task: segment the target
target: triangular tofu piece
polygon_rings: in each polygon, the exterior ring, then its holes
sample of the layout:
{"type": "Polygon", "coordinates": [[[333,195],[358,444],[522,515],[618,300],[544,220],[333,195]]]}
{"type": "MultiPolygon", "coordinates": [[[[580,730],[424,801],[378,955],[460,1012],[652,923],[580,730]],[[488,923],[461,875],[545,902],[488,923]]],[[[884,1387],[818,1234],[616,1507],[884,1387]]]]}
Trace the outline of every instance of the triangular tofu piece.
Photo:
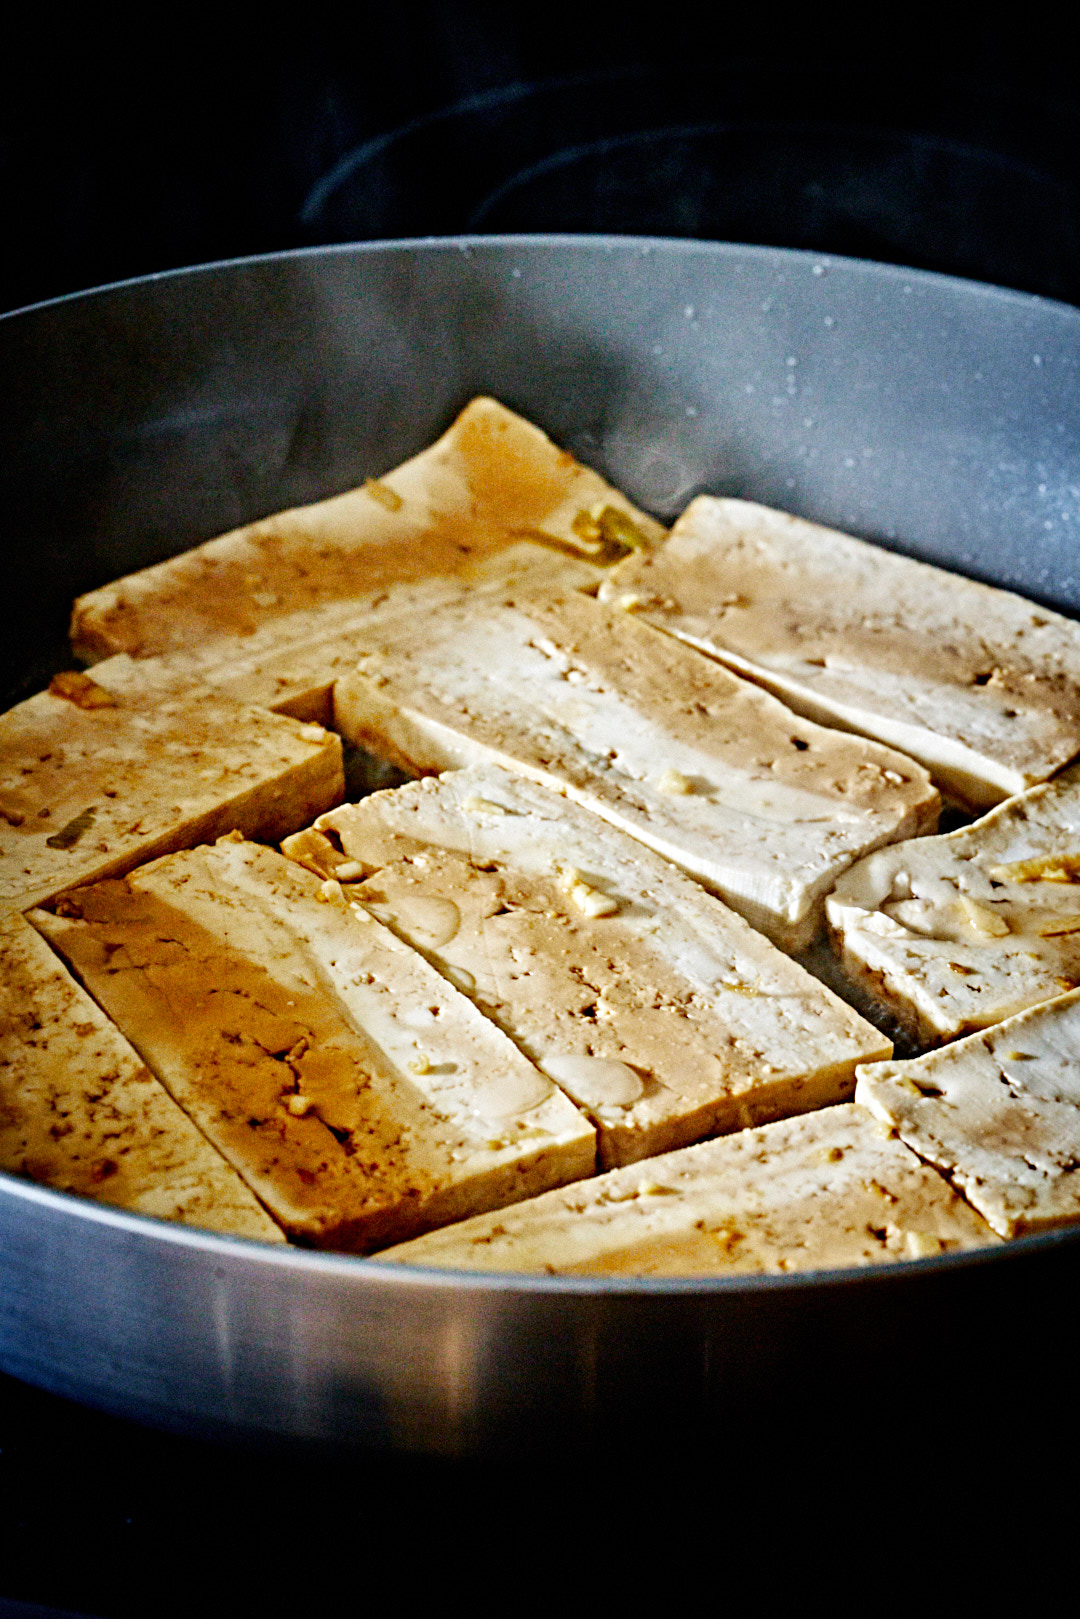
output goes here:
{"type": "Polygon", "coordinates": [[[935,829],[940,801],[921,766],[876,744],[798,719],[775,698],[672,639],[575,591],[550,594],[515,589],[465,594],[432,610],[421,624],[406,615],[385,619],[366,633],[359,667],[335,686],[335,727],[350,741],[417,774],[479,763],[499,763],[566,794],[688,871],[786,949],[802,949],[820,925],[823,897],[852,859],[884,843],[935,829]]]}
{"type": "Polygon", "coordinates": [[[1080,991],[1073,992],[914,1060],[869,1065],[860,1069],[856,1097],[927,1162],[943,1172],[998,1233],[1006,1237],[1080,1221],[1080,991]]]}
{"type": "Polygon", "coordinates": [[[0,1169],[66,1192],[79,1194],[129,1211],[269,1242],[283,1242],[284,1236],[238,1174],[210,1144],[34,930],[20,915],[0,918],[0,1169]]]}
{"type": "Polygon", "coordinates": [[[889,1041],[714,897],[672,865],[578,805],[521,776],[488,766],[429,778],[330,812],[283,844],[283,851],[331,879],[429,958],[586,1111],[597,1128],[601,1166],[624,1164],[712,1135],[851,1097],[856,1064],[892,1054],[889,1041]]]}
{"type": "Polygon", "coordinates": [[[276,841],[342,798],[343,782],[341,741],[318,724],[306,724],[244,705],[205,687],[175,687],[156,664],[119,656],[96,666],[93,677],[75,673],[56,677],[49,689],[0,716],[0,910],[43,904],[70,886],[126,871],[143,860],[235,830],[276,841]]]}
{"type": "Polygon", "coordinates": [[[62,914],[32,913],[35,921],[200,1129],[230,1161],[289,1236],[306,1245],[361,1252],[589,1174],[595,1164],[595,1135],[587,1120],[472,1003],[373,917],[323,889],[318,879],[271,849],[228,838],[215,845],[165,857],[121,879],[77,890],[62,901],[62,914]]]}
{"type": "Polygon", "coordinates": [[[530,1200],[496,1217],[486,1215],[386,1251],[380,1259],[423,1266],[561,1274],[704,1276],[744,1273],[784,1273],[921,1258],[995,1243],[994,1233],[953,1191],[946,1181],[880,1128],[867,1112],[848,1104],[703,1143],[530,1200]]]}
{"type": "Polygon", "coordinates": [[[986,1027],[1080,985],[1080,767],[1072,766],[1050,783],[1007,801],[978,821],[954,832],[882,849],[844,873],[826,902],[827,918],[846,974],[923,1043],[934,1043],[986,1027]]]}
{"type": "Polygon", "coordinates": [[[90,662],[122,651],[137,657],[166,654],[175,669],[224,688],[246,701],[266,703],[301,717],[321,717],[320,704],[334,675],[334,638],[377,607],[382,593],[419,582],[474,571],[495,554],[523,540],[547,543],[553,559],[567,553],[602,561],[659,538],[664,530],[594,472],[557,447],[541,430],[490,398],[474,399],[435,444],[379,479],[316,504],[276,514],[82,596],[74,607],[71,636],[76,652],[90,662]],[[317,642],[324,650],[325,669],[311,650],[317,642]]]}
{"type": "Polygon", "coordinates": [[[1080,751],[1080,625],[1004,590],[987,586],[793,516],[746,502],[702,496],[690,503],[665,544],[622,562],[602,589],[607,597],[751,677],[815,720],[850,728],[903,751],[926,765],[943,791],[975,808],[985,808],[1046,779],[1080,751]]]}

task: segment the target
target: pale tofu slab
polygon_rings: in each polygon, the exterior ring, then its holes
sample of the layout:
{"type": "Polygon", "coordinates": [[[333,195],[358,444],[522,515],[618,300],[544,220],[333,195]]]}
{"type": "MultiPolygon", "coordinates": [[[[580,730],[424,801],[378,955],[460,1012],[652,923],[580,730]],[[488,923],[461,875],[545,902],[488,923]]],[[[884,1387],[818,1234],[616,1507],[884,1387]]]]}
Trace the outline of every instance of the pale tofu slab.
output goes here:
{"type": "Polygon", "coordinates": [[[380,1260],[448,1268],[572,1274],[679,1276],[793,1272],[847,1266],[863,1266],[981,1247],[998,1241],[989,1226],[956,1195],[946,1181],[885,1132],[865,1110],[848,1104],[703,1143],[539,1197],[496,1216],[484,1216],[383,1252],[380,1260]]]}
{"type": "Polygon", "coordinates": [[[895,1131],[925,1161],[941,1170],[999,1234],[1006,1237],[1080,1221],[1080,991],[1075,991],[912,1061],[875,1064],[860,1068],[856,1099],[895,1131]]]}
{"type": "Polygon", "coordinates": [[[826,904],[829,925],[846,974],[890,1011],[920,1042],[932,1044],[990,1026],[1026,1008],[1058,996],[1080,984],[1080,767],[1073,766],[1049,783],[1007,801],[978,821],[951,833],[882,849],[844,873],[826,904]]]}
{"type": "Polygon", "coordinates": [[[58,916],[39,910],[31,916],[208,1139],[226,1156],[289,1236],[305,1245],[361,1252],[589,1174],[595,1164],[595,1134],[587,1120],[466,997],[360,906],[354,912],[312,874],[266,847],[231,838],[157,861],[129,875],[66,895],[58,916]]]}
{"type": "MultiPolygon", "coordinates": [[[[522,541],[485,555],[453,576],[391,583],[360,597],[294,614],[284,624],[273,622],[243,641],[229,642],[226,661],[217,658],[222,647],[197,648],[196,658],[209,660],[197,671],[204,683],[240,701],[327,725],[333,722],[332,692],[337,679],[353,671],[365,633],[387,616],[406,615],[418,624],[446,600],[458,598],[464,584],[488,588],[520,584],[543,591],[596,588],[604,570],[591,562],[559,553],[531,541],[522,541]]],[[[192,654],[180,651],[155,660],[178,680],[191,680],[194,669],[192,654]]]]}
{"type": "Polygon", "coordinates": [[[407,616],[385,619],[368,633],[357,669],[335,686],[334,726],[349,740],[417,774],[495,762],[562,792],[685,869],[787,950],[807,945],[821,921],[823,896],[851,861],[881,844],[935,829],[940,800],[921,766],[873,743],[798,719],[776,699],[680,643],[575,591],[550,594],[512,589],[464,595],[433,610],[421,623],[407,616]]]}
{"type": "Polygon", "coordinates": [[[528,539],[599,561],[623,554],[630,545],[655,542],[664,530],[603,479],[556,445],[537,427],[490,398],[473,400],[435,444],[379,479],[316,504],[279,513],[85,595],[75,604],[71,636],[76,653],[90,662],[115,653],[168,656],[175,669],[229,690],[229,694],[305,718],[320,718],[336,668],[335,645],[353,621],[378,610],[380,593],[470,571],[507,547],[528,539]]]}
{"type": "Polygon", "coordinates": [[[238,1174],[206,1140],[36,932],[19,914],[0,918],[0,1169],[62,1191],[79,1194],[129,1211],[268,1242],[282,1242],[285,1238],[238,1174]]]}
{"type": "Polygon", "coordinates": [[[157,666],[120,656],[96,666],[93,677],[77,674],[57,677],[49,691],[36,695],[0,717],[0,910],[23,909],[47,902],[68,887],[126,871],[142,861],[234,830],[276,841],[340,800],[344,788],[340,739],[323,728],[245,706],[207,688],[176,689],[157,666]]]}
{"type": "Polygon", "coordinates": [[[922,761],[949,795],[981,809],[1046,779],[1080,751],[1080,625],[1018,597],[798,518],[743,501],[700,496],[683,513],[665,544],[620,563],[603,591],[658,626],[756,679],[808,717],[865,733],[922,761]]]}
{"type": "Polygon", "coordinates": [[[597,1128],[600,1166],[614,1168],[702,1138],[851,1097],[856,1064],[891,1055],[891,1043],[713,896],[666,861],[551,790],[496,767],[482,767],[418,781],[330,812],[282,845],[284,851],[340,885],[459,985],[588,1115],[597,1128]]]}

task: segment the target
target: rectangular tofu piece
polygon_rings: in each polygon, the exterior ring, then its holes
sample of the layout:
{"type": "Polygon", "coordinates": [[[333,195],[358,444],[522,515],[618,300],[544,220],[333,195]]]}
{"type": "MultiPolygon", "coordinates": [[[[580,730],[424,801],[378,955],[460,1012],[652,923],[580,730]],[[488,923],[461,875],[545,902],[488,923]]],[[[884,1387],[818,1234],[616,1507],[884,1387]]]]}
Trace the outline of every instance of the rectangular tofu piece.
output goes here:
{"type": "Polygon", "coordinates": [[[470,569],[521,539],[536,539],[560,551],[603,560],[659,538],[664,529],[598,476],[555,445],[541,430],[490,398],[473,399],[436,443],[380,479],[312,505],[276,514],[82,596],[75,604],[71,638],[77,654],[91,662],[121,651],[135,656],[168,655],[173,666],[247,701],[267,703],[303,718],[323,718],[320,706],[335,675],[334,638],[378,606],[379,593],[470,569]],[[325,649],[322,663],[313,654],[316,642],[325,649]]]}
{"type": "Polygon", "coordinates": [[[873,743],[796,718],[775,698],[670,638],[575,591],[550,595],[512,589],[465,594],[430,613],[421,625],[406,616],[385,619],[368,633],[357,669],[335,686],[334,725],[348,740],[417,774],[476,764],[498,763],[555,788],[682,867],[787,950],[803,948],[818,929],[824,895],[852,860],[883,843],[934,829],[940,801],[921,766],[873,743]]]}
{"type": "Polygon", "coordinates": [[[1080,751],[1080,625],[1021,598],[795,517],[743,501],[702,496],[691,502],[664,544],[623,561],[605,583],[603,594],[773,690],[799,712],[823,723],[845,726],[903,751],[927,766],[943,791],[974,808],[985,808],[1046,779],[1080,751]]]}
{"type": "MultiPolygon", "coordinates": [[[[596,588],[604,571],[591,562],[557,552],[530,541],[521,541],[494,554],[486,554],[455,576],[391,583],[362,597],[296,613],[284,623],[272,622],[242,641],[229,642],[226,661],[203,665],[197,672],[206,684],[243,702],[330,726],[333,716],[332,694],[335,681],[354,669],[364,633],[386,616],[405,615],[420,623],[443,602],[459,595],[464,584],[488,588],[513,584],[543,591],[596,588]]],[[[192,654],[185,652],[166,655],[157,661],[180,681],[193,678],[192,654]]],[[[222,648],[199,648],[198,659],[216,657],[222,648]]]]}
{"type": "Polygon", "coordinates": [[[332,811],[282,845],[284,851],[341,885],[459,986],[587,1113],[597,1130],[601,1167],[626,1164],[700,1139],[851,1097],[856,1064],[891,1055],[891,1043],[719,901],[669,863],[569,800],[523,777],[489,766],[428,778],[332,811]]]}
{"type": "Polygon", "coordinates": [[[120,656],[96,666],[93,678],[80,674],[58,675],[49,688],[0,716],[0,909],[25,909],[48,901],[70,886],[125,872],[144,860],[235,830],[276,842],[343,797],[341,740],[316,724],[305,724],[243,705],[206,688],[176,689],[155,665],[120,656]]]}
{"type": "Polygon", "coordinates": [[[496,1216],[483,1216],[383,1252],[381,1260],[435,1267],[568,1274],[703,1276],[739,1273],[779,1273],[876,1264],[980,1247],[998,1241],[987,1224],[957,1196],[945,1180],[879,1127],[863,1109],[847,1104],[709,1141],[539,1197],[496,1216]]]}
{"type": "Polygon", "coordinates": [[[951,833],[882,849],[844,873],[826,904],[828,922],[846,974],[892,1013],[923,1044],[935,1043],[986,1027],[1080,985],[1080,766],[1072,766],[1051,782],[1007,801],[976,822],[951,833]]]}
{"type": "Polygon", "coordinates": [[[213,1148],[31,926],[16,912],[0,919],[0,1169],[62,1191],[78,1194],[133,1212],[269,1242],[283,1242],[284,1236],[234,1169],[213,1148]]]}
{"type": "Polygon", "coordinates": [[[166,857],[129,875],[65,895],[58,916],[39,910],[31,916],[208,1139],[226,1156],[290,1237],[308,1246],[364,1252],[440,1224],[520,1199],[593,1171],[596,1138],[592,1126],[495,1026],[417,954],[360,907],[355,910],[310,873],[268,848],[227,837],[214,845],[166,857]]]}
{"type": "Polygon", "coordinates": [[[912,1061],[872,1064],[860,1068],[856,1097],[925,1161],[942,1171],[997,1232],[1006,1237],[1080,1221],[1080,991],[1074,991],[912,1061]]]}

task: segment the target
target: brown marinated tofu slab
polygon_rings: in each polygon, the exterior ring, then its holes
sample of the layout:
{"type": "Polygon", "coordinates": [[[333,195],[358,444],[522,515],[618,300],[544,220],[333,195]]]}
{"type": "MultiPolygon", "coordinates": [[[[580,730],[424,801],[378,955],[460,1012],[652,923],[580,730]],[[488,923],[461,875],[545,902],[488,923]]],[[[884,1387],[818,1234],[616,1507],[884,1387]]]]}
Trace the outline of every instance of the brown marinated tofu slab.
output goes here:
{"type": "Polygon", "coordinates": [[[338,673],[335,648],[354,620],[378,611],[381,597],[471,571],[520,541],[538,541],[561,553],[604,560],[661,537],[663,528],[526,420],[489,398],[473,400],[435,444],[383,477],[316,504],[276,514],[85,595],[75,604],[71,636],[77,654],[90,662],[122,651],[137,657],[165,655],[176,672],[207,681],[241,698],[307,718],[324,718],[330,685],[338,673]]]}
{"type": "Polygon", "coordinates": [[[86,887],[64,897],[59,915],[36,911],[32,918],[210,1141],[227,1157],[291,1238],[306,1245],[361,1252],[592,1173],[596,1138],[589,1122],[475,1007],[415,952],[358,907],[358,915],[307,871],[268,848],[227,837],[216,844],[165,857],[123,878],[86,887]]]}
{"type": "Polygon", "coordinates": [[[549,593],[515,587],[460,594],[418,620],[408,614],[388,617],[366,632],[357,669],[334,687],[335,726],[346,739],[417,774],[481,764],[500,764],[554,788],[685,869],[784,949],[797,950],[808,944],[820,925],[824,896],[851,861],[884,843],[935,830],[940,799],[921,766],[872,742],[798,719],[774,697],[671,638],[574,590],[549,593]]]}
{"type": "Polygon", "coordinates": [[[309,830],[284,841],[283,851],[331,879],[427,956],[587,1112],[598,1130],[601,1167],[630,1163],[701,1138],[851,1097],[856,1064],[891,1055],[890,1041],[680,870],[571,801],[519,775],[491,766],[424,779],[328,812],[309,830]]]}
{"type": "Polygon", "coordinates": [[[76,1193],[133,1212],[269,1242],[281,1242],[285,1238],[238,1174],[204,1137],[32,927],[17,913],[0,919],[0,1168],[61,1191],[76,1193]]]}
{"type": "Polygon", "coordinates": [[[881,1128],[864,1109],[847,1104],[706,1142],[552,1192],[497,1215],[483,1216],[386,1251],[380,1259],[423,1266],[576,1275],[710,1276],[784,1273],[916,1259],[994,1244],[999,1240],[983,1219],[954,1192],[947,1181],[881,1128]]]}
{"type": "Polygon", "coordinates": [[[92,677],[76,673],[57,677],[49,691],[34,696],[0,717],[0,909],[22,909],[47,902],[69,887],[125,871],[155,856],[235,830],[276,841],[341,799],[343,792],[341,741],[320,727],[248,707],[207,688],[176,688],[157,666],[120,656],[97,666],[92,677]]]}

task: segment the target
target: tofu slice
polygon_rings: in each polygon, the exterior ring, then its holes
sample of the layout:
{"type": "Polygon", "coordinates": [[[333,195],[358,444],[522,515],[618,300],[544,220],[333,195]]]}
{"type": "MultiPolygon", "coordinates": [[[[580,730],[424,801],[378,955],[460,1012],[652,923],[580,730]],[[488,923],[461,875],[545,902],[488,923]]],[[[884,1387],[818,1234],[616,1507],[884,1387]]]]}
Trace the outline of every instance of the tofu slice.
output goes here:
{"type": "Polygon", "coordinates": [[[593,1171],[596,1135],[587,1120],[507,1039],[423,959],[358,906],[356,913],[309,872],[266,847],[227,838],[213,845],[165,857],[129,875],[66,895],[58,916],[39,910],[31,916],[204,1134],[226,1156],[290,1237],[309,1246],[364,1252],[448,1221],[512,1202],[593,1171]]]}
{"type": "Polygon", "coordinates": [[[861,1066],[855,1099],[893,1129],[923,1160],[940,1169],[1004,1238],[1078,1221],[1080,1211],[1080,991],[1075,991],[914,1060],[861,1066]]]}
{"type": "Polygon", "coordinates": [[[381,1260],[428,1266],[544,1273],[672,1276],[791,1272],[882,1263],[980,1247],[997,1241],[989,1226],[955,1194],[946,1181],[885,1132],[860,1108],[847,1104],[703,1143],[536,1198],[502,1214],[483,1216],[383,1252],[381,1260]]]}
{"type": "Polygon", "coordinates": [[[240,1177],[202,1135],[31,926],[16,912],[0,919],[0,1169],[63,1191],[79,1194],[133,1212],[269,1242],[283,1242],[284,1236],[240,1177]]]}
{"type": "Polygon", "coordinates": [[[575,591],[549,595],[513,589],[463,595],[431,612],[421,624],[406,616],[385,619],[366,634],[358,668],[335,685],[335,727],[349,740],[417,774],[476,764],[499,763],[564,793],[682,867],[787,950],[808,944],[821,921],[823,897],[852,859],[886,842],[935,828],[939,799],[922,767],[878,745],[797,719],[778,700],[681,644],[575,591]]]}
{"type": "Polygon", "coordinates": [[[121,656],[97,665],[93,677],[77,674],[56,677],[51,687],[0,716],[0,909],[24,909],[47,902],[68,887],[127,871],[141,861],[234,830],[276,841],[343,797],[342,751],[339,739],[316,724],[304,724],[242,705],[206,688],[176,689],[158,666],[121,656]]]}
{"type": "Polygon", "coordinates": [[[595,589],[604,571],[597,565],[524,540],[494,554],[487,554],[452,577],[440,577],[388,584],[361,597],[294,613],[285,622],[273,621],[242,641],[204,645],[195,651],[167,654],[157,661],[179,681],[189,681],[196,672],[204,683],[240,701],[327,725],[333,724],[332,692],[337,679],[353,671],[364,633],[386,616],[404,615],[419,623],[448,599],[456,599],[466,584],[485,588],[523,585],[540,590],[595,589]]]}
{"type": "Polygon", "coordinates": [[[1050,783],[1009,800],[973,824],[951,833],[882,849],[844,873],[826,904],[829,925],[846,975],[885,1006],[921,1043],[935,1043],[986,1027],[1080,985],[1080,766],[1072,766],[1050,783]]]}
{"type": "Polygon", "coordinates": [[[460,987],[585,1111],[597,1128],[601,1167],[625,1164],[719,1133],[851,1097],[856,1064],[891,1055],[890,1042],[715,898],[670,864],[551,790],[496,767],[480,767],[421,780],[330,812],[283,844],[283,850],[342,886],[460,987]]]}
{"type": "Polygon", "coordinates": [[[603,560],[659,538],[664,529],[603,480],[553,443],[541,430],[490,398],[473,399],[438,442],[380,479],[315,504],[270,516],[79,598],[74,607],[71,638],[77,654],[90,662],[122,651],[136,657],[167,655],[176,670],[219,686],[245,701],[267,704],[300,717],[321,719],[333,677],[335,643],[353,620],[377,609],[380,593],[468,571],[522,539],[540,540],[560,551],[603,560]]]}
{"type": "Polygon", "coordinates": [[[744,501],[703,496],[693,500],[662,546],[624,561],[604,586],[605,595],[775,691],[799,712],[823,723],[848,727],[908,753],[927,767],[944,792],[978,810],[1045,780],[1080,751],[1080,625],[1018,597],[800,519],[744,501]]]}

